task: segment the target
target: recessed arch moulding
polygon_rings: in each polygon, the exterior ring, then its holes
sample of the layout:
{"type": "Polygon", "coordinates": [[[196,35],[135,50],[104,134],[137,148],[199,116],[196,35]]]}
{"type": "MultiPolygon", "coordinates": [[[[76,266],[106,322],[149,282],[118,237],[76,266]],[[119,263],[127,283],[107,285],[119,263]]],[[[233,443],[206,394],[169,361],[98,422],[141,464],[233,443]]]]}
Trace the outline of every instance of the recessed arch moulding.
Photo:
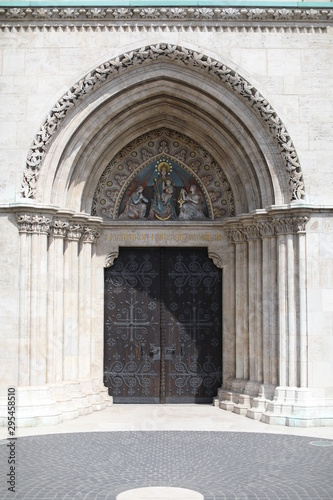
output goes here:
{"type": "Polygon", "coordinates": [[[160,44],[143,48],[107,62],[78,82],[52,109],[36,138],[29,153],[23,182],[22,193],[24,197],[80,212],[90,213],[94,191],[105,168],[118,152],[137,137],[160,127],[165,127],[184,134],[205,148],[222,169],[229,183],[234,197],[236,214],[246,213],[272,205],[279,205],[303,198],[304,190],[301,170],[292,141],[281,121],[264,97],[248,82],[225,65],[201,54],[180,47],[160,44]]]}
{"type": "MultiPolygon", "coordinates": [[[[42,303],[45,297],[42,286],[32,295],[22,276],[20,302],[31,318],[22,318],[20,328],[21,343],[19,367],[20,385],[27,387],[53,383],[60,391],[51,393],[57,409],[66,384],[71,386],[82,406],[89,391],[96,395],[96,407],[103,408],[107,404],[101,387],[103,347],[101,343],[103,268],[112,264],[121,245],[174,244],[181,246],[206,246],[215,265],[223,268],[223,384],[217,400],[221,407],[274,423],[286,423],[284,417],[277,422],[275,407],[265,414],[277,387],[307,387],[306,330],[306,304],[304,290],[304,233],[308,215],[300,203],[304,195],[302,173],[292,141],[280,119],[267,101],[249,82],[222,63],[183,47],[160,44],[135,50],[103,64],[80,80],[53,107],[37,135],[28,156],[22,187],[22,198],[35,200],[28,209],[17,208],[17,221],[22,240],[22,269],[29,265],[33,270],[33,284],[45,275],[45,265],[54,278],[45,284],[51,298],[46,317],[35,316],[32,300],[42,303]],[[157,172],[162,161],[182,180],[185,192],[194,182],[204,201],[201,220],[181,220],[177,211],[174,219],[125,220],[124,198],[136,179],[144,178],[145,169],[152,168],[157,172]],[[32,236],[39,233],[37,265],[32,265],[31,245],[36,241],[32,236]],[[40,361],[41,344],[36,341],[49,327],[43,361],[40,361]],[[293,345],[289,354],[279,350],[279,346],[293,345]],[[77,380],[87,381],[87,386],[70,385],[77,380]],[[29,371],[23,352],[30,352],[29,371]],[[69,338],[72,347],[60,354],[69,338]],[[295,303],[300,306],[296,317],[295,303]]],[[[74,415],[80,410],[74,408],[61,410],[50,422],[74,415]]],[[[36,417],[29,415],[25,421],[30,422],[36,417]]]]}

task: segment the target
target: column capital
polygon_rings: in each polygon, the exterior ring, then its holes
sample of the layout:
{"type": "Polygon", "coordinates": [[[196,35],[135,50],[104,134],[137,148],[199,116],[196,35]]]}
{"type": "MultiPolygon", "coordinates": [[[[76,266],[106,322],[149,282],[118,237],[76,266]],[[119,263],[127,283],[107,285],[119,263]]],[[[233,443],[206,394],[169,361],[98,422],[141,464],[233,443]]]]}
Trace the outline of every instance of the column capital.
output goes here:
{"type": "Polygon", "coordinates": [[[96,227],[89,226],[85,226],[83,229],[83,243],[90,243],[92,244],[96,242],[100,235],[100,233],[96,227]]]}
{"type": "Polygon", "coordinates": [[[52,233],[53,237],[64,238],[66,237],[66,233],[69,227],[69,223],[68,220],[62,219],[54,219],[52,225],[52,233]]]}
{"type": "Polygon", "coordinates": [[[18,227],[19,233],[36,234],[43,234],[48,235],[49,233],[52,221],[52,217],[45,216],[45,215],[36,214],[16,213],[16,220],[18,227]]]}
{"type": "Polygon", "coordinates": [[[68,228],[67,231],[67,239],[70,241],[79,241],[82,235],[84,229],[82,224],[76,223],[70,223],[68,228]]]}
{"type": "Polygon", "coordinates": [[[229,229],[226,230],[229,242],[237,244],[238,243],[242,243],[246,241],[246,234],[244,228],[240,227],[229,229]]]}

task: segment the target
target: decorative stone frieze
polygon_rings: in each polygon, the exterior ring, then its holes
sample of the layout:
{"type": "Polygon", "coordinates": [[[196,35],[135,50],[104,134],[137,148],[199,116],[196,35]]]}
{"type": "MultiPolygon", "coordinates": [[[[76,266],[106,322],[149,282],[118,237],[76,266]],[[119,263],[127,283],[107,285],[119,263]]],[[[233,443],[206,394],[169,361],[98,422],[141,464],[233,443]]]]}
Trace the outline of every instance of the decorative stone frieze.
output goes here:
{"type": "Polygon", "coordinates": [[[63,95],[53,107],[41,127],[34,140],[27,157],[26,167],[24,172],[21,192],[23,198],[35,198],[38,179],[43,159],[54,135],[70,112],[87,94],[95,90],[100,85],[116,77],[121,73],[134,66],[148,64],[158,59],[171,61],[175,64],[195,67],[207,73],[228,89],[237,94],[244,103],[254,109],[275,141],[283,159],[290,186],[290,200],[300,200],[305,194],[301,168],[295,148],[286,128],[277,114],[264,97],[252,85],[236,72],[224,64],[209,57],[204,54],[176,45],[162,43],[155,45],[150,45],[124,54],[106,62],[85,76],[63,95]]]}
{"type": "Polygon", "coordinates": [[[16,219],[18,227],[20,233],[39,234],[49,234],[52,218],[46,217],[45,215],[31,214],[17,214],[16,219]]]}
{"type": "Polygon", "coordinates": [[[257,222],[254,218],[253,222],[237,220],[232,224],[233,227],[226,228],[226,232],[230,243],[237,243],[239,242],[255,240],[268,237],[273,237],[282,234],[295,234],[305,232],[306,223],[310,220],[308,215],[297,216],[288,215],[281,217],[268,218],[264,221],[261,215],[257,222]]]}
{"type": "Polygon", "coordinates": [[[33,25],[46,21],[54,28],[58,27],[59,23],[66,24],[73,29],[82,25],[86,26],[93,21],[99,21],[107,27],[110,22],[115,25],[125,22],[142,23],[143,26],[149,26],[153,22],[161,21],[173,25],[180,21],[190,27],[195,27],[204,23],[204,27],[217,30],[219,26],[234,25],[239,28],[249,25],[253,29],[260,29],[272,23],[277,24],[283,22],[286,28],[293,23],[294,30],[297,26],[311,25],[325,27],[332,19],[332,13],[331,9],[297,8],[262,8],[252,7],[213,8],[179,7],[146,7],[142,8],[136,7],[129,8],[91,7],[84,8],[80,7],[39,8],[32,7],[22,8],[0,8],[0,19],[5,26],[10,23],[16,26],[33,25]],[[251,26],[252,22],[256,22],[256,26],[251,26]]]}

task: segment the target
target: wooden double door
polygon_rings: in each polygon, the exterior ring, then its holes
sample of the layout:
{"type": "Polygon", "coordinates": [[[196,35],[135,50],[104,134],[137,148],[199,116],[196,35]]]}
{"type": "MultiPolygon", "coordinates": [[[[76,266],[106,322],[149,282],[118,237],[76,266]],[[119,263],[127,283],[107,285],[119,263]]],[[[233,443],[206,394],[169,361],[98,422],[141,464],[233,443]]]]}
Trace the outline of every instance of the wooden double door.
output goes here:
{"type": "Polygon", "coordinates": [[[116,403],[211,403],[221,384],[222,364],[222,273],[208,257],[206,248],[121,248],[117,259],[112,267],[105,269],[104,358],[104,382],[116,403]]]}

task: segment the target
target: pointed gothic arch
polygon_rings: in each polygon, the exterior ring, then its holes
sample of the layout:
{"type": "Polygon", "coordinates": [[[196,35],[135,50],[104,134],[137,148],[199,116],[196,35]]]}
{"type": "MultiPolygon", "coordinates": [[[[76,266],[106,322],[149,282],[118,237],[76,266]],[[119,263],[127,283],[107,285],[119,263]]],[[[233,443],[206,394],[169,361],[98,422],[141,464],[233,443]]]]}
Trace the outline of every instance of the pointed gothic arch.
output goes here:
{"type": "Polygon", "coordinates": [[[246,80],[226,65],[198,52],[174,45],[160,44],[144,47],[119,56],[96,68],[74,85],[53,107],[39,131],[28,154],[22,188],[22,197],[90,213],[96,186],[111,158],[129,143],[143,134],[162,126],[184,133],[207,149],[222,167],[234,194],[236,214],[244,213],[276,204],[281,204],[300,199],[304,196],[303,176],[294,145],[280,118],[264,97],[246,80]]]}

